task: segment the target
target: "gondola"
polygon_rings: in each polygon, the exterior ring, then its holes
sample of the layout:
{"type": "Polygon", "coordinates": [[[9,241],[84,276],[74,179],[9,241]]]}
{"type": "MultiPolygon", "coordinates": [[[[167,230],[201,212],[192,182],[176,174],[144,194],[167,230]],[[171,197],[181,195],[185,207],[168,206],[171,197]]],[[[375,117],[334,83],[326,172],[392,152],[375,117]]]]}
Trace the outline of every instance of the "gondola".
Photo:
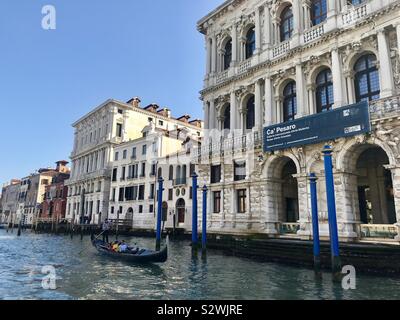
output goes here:
{"type": "Polygon", "coordinates": [[[162,263],[167,261],[168,255],[168,244],[160,251],[156,251],[147,249],[140,249],[135,253],[121,253],[115,252],[110,250],[108,244],[92,236],[92,244],[97,250],[101,255],[127,262],[136,263],[162,263]]]}

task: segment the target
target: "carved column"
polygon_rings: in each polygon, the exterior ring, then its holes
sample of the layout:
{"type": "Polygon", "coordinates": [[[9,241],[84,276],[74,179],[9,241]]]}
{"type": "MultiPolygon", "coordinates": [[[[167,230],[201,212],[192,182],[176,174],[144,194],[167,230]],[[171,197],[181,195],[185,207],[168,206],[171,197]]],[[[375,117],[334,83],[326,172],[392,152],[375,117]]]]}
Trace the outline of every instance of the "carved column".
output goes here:
{"type": "Polygon", "coordinates": [[[207,77],[211,72],[211,54],[212,56],[211,49],[211,39],[208,37],[206,37],[206,50],[207,54],[206,69],[207,77]]]}
{"type": "Polygon", "coordinates": [[[306,104],[305,93],[304,74],[302,66],[301,61],[296,62],[296,85],[297,105],[298,111],[296,118],[299,118],[309,114],[308,106],[306,104]]]}
{"type": "Polygon", "coordinates": [[[276,113],[273,107],[272,94],[272,81],[270,75],[266,75],[268,76],[265,79],[265,96],[264,103],[265,115],[264,124],[267,125],[272,125],[274,117],[275,119],[276,117],[276,113]]]}
{"type": "Polygon", "coordinates": [[[386,34],[384,29],[380,29],[377,33],[378,46],[379,52],[380,78],[381,88],[381,98],[389,97],[393,95],[394,89],[393,78],[393,74],[391,64],[390,52],[388,46],[386,34]]]}
{"type": "Polygon", "coordinates": [[[267,49],[271,44],[271,18],[269,5],[267,2],[264,7],[264,44],[267,49]]]}
{"type": "Polygon", "coordinates": [[[263,118],[262,111],[262,95],[261,91],[262,89],[262,85],[261,80],[257,80],[255,83],[255,131],[260,131],[262,126],[262,116],[263,118]]]}
{"type": "Polygon", "coordinates": [[[355,97],[354,78],[354,72],[353,70],[349,70],[344,73],[344,75],[346,80],[347,94],[347,99],[349,104],[351,104],[355,103],[355,97]]]}
{"type": "Polygon", "coordinates": [[[317,112],[315,102],[315,83],[309,83],[307,86],[308,98],[309,110],[310,114],[316,114],[317,112]]]}
{"type": "Polygon", "coordinates": [[[231,135],[233,138],[234,134],[234,133],[237,128],[237,113],[238,113],[237,109],[236,96],[236,92],[234,91],[232,91],[230,95],[230,106],[231,110],[230,111],[230,117],[231,135]]]}
{"type": "Polygon", "coordinates": [[[338,50],[337,48],[333,48],[331,52],[332,62],[332,77],[334,96],[334,108],[341,107],[343,104],[344,106],[343,95],[342,70],[341,62],[338,50]]]}
{"type": "Polygon", "coordinates": [[[261,33],[261,24],[260,9],[258,6],[255,11],[255,32],[256,48],[255,53],[258,54],[261,50],[261,42],[262,44],[261,38],[262,34],[261,33]]]}
{"type": "Polygon", "coordinates": [[[212,38],[212,55],[211,59],[212,63],[212,73],[215,73],[217,70],[217,43],[215,34],[212,38]]]}
{"type": "Polygon", "coordinates": [[[232,47],[232,60],[231,65],[233,66],[236,64],[237,60],[237,55],[238,51],[237,44],[238,39],[237,36],[237,28],[235,23],[233,23],[232,30],[231,29],[232,47]]]}

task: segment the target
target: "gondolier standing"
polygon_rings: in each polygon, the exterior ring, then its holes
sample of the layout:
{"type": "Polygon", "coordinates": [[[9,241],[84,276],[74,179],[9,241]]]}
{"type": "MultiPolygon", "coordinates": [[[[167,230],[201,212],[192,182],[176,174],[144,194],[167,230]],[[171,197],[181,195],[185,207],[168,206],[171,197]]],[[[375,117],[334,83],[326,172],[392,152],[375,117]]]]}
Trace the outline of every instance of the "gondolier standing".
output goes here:
{"type": "Polygon", "coordinates": [[[109,231],[111,227],[110,223],[108,219],[105,219],[105,220],[102,225],[103,237],[103,242],[109,243],[108,234],[109,236],[109,231]]]}

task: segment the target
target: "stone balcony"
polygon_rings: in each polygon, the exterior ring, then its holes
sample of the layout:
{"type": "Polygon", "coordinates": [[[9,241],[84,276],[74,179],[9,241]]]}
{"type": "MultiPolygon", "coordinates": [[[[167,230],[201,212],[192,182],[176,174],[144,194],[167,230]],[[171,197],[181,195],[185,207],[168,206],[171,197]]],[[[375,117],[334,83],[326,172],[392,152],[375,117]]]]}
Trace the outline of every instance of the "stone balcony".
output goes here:
{"type": "Polygon", "coordinates": [[[370,116],[372,122],[389,118],[400,118],[400,95],[399,95],[388,98],[385,98],[370,102],[370,116]]]}
{"type": "Polygon", "coordinates": [[[289,51],[291,49],[290,40],[288,40],[286,41],[281,43],[272,48],[272,53],[271,51],[272,59],[273,59],[277,58],[283,55],[289,51]]]}
{"type": "Polygon", "coordinates": [[[345,7],[341,14],[341,17],[338,18],[339,27],[346,28],[353,26],[358,22],[364,17],[368,15],[370,13],[370,9],[368,1],[357,6],[355,6],[349,5],[345,7]]]}
{"type": "Polygon", "coordinates": [[[303,43],[306,44],[307,44],[320,38],[324,35],[325,31],[325,26],[324,24],[320,24],[304,31],[303,38],[303,43]]]}
{"type": "Polygon", "coordinates": [[[219,157],[227,155],[231,155],[239,151],[244,152],[256,149],[261,148],[262,144],[262,133],[258,131],[254,131],[249,133],[237,136],[231,137],[214,137],[214,141],[210,136],[210,143],[209,143],[198,149],[193,153],[195,158],[206,158],[219,157]]]}

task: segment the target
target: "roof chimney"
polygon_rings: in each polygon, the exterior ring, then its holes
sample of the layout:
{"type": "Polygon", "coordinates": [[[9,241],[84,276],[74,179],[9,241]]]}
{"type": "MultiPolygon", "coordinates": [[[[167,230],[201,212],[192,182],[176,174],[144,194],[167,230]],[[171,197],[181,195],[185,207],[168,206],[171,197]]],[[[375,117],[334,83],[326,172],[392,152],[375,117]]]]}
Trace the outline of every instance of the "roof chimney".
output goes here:
{"type": "Polygon", "coordinates": [[[69,170],[66,165],[68,164],[68,161],[62,160],[56,162],[56,171],[62,173],[68,173],[69,171],[69,170]]]}
{"type": "Polygon", "coordinates": [[[134,107],[138,108],[140,105],[141,101],[139,97],[135,97],[131,99],[127,102],[127,104],[131,104],[134,107]]]}

